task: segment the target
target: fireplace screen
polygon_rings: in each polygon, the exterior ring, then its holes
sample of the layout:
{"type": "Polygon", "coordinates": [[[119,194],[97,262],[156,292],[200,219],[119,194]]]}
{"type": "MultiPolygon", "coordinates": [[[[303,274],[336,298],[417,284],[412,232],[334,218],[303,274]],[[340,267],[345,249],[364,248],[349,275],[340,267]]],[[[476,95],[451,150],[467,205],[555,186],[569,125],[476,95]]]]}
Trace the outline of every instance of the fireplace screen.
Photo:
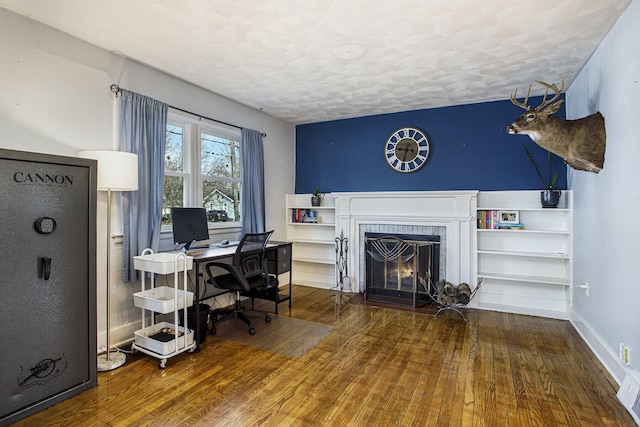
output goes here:
{"type": "Polygon", "coordinates": [[[403,305],[409,305],[415,307],[431,302],[431,288],[435,282],[439,280],[439,264],[440,236],[434,235],[417,235],[370,233],[365,233],[366,268],[365,287],[365,300],[403,305]]]}

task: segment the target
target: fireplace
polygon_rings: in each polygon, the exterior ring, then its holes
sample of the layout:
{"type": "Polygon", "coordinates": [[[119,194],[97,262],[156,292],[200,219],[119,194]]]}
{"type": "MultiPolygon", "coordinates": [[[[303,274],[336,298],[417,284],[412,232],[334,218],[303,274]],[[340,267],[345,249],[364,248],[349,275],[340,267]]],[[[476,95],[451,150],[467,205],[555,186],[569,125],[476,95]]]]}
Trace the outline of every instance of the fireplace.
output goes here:
{"type": "Polygon", "coordinates": [[[440,279],[440,251],[441,241],[440,235],[396,234],[366,232],[364,241],[365,251],[365,300],[416,307],[431,302],[431,289],[434,283],[440,279]]]}
{"type": "Polygon", "coordinates": [[[476,281],[476,232],[475,225],[477,191],[413,191],[409,192],[356,192],[334,193],[336,228],[337,234],[343,233],[349,240],[350,251],[348,262],[349,282],[349,291],[366,293],[365,240],[365,233],[428,235],[440,235],[439,264],[439,280],[446,280],[452,283],[471,283],[476,281]]]}

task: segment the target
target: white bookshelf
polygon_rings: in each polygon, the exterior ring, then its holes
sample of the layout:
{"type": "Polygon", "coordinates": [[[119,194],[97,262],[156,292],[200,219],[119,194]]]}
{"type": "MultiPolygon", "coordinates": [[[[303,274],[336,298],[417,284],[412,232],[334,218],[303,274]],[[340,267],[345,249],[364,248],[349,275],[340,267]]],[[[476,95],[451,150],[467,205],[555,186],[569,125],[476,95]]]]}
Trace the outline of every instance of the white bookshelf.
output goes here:
{"type": "Polygon", "coordinates": [[[321,206],[311,206],[311,194],[287,194],[286,199],[287,231],[287,240],[293,243],[292,260],[292,279],[295,284],[329,289],[335,285],[335,202],[333,196],[329,193],[324,195],[321,206]],[[295,222],[294,210],[299,215],[308,211],[314,211],[318,222],[295,222]]]}
{"type": "Polygon", "coordinates": [[[571,299],[572,277],[572,254],[573,230],[572,191],[563,191],[558,208],[542,208],[540,204],[540,191],[495,191],[497,192],[479,192],[477,203],[477,216],[484,210],[494,211],[515,210],[519,212],[519,222],[525,226],[520,230],[477,229],[477,275],[484,278],[477,298],[478,308],[566,319],[571,299]]]}

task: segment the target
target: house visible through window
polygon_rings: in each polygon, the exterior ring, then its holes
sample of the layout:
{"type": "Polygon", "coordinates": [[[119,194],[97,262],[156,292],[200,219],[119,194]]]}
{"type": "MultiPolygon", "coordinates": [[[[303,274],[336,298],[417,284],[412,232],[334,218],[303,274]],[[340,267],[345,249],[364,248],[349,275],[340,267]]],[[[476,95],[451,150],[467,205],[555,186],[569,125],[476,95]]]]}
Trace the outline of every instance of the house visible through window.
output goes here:
{"type": "Polygon", "coordinates": [[[163,209],[163,225],[171,225],[170,207],[206,207],[208,221],[219,225],[240,222],[240,198],[242,182],[241,175],[241,135],[239,129],[223,126],[209,121],[170,110],[167,123],[163,209]]]}

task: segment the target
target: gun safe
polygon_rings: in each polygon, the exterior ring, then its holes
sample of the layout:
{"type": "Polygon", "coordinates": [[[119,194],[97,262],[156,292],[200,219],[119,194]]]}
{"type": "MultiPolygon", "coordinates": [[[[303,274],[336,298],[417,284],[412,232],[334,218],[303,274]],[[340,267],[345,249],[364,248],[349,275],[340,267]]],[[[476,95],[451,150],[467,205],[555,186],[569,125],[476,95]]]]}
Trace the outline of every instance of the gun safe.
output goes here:
{"type": "Polygon", "coordinates": [[[96,162],[92,160],[0,149],[0,291],[2,295],[0,313],[0,425],[7,425],[96,385],[96,269],[95,265],[96,231],[96,162]]]}

